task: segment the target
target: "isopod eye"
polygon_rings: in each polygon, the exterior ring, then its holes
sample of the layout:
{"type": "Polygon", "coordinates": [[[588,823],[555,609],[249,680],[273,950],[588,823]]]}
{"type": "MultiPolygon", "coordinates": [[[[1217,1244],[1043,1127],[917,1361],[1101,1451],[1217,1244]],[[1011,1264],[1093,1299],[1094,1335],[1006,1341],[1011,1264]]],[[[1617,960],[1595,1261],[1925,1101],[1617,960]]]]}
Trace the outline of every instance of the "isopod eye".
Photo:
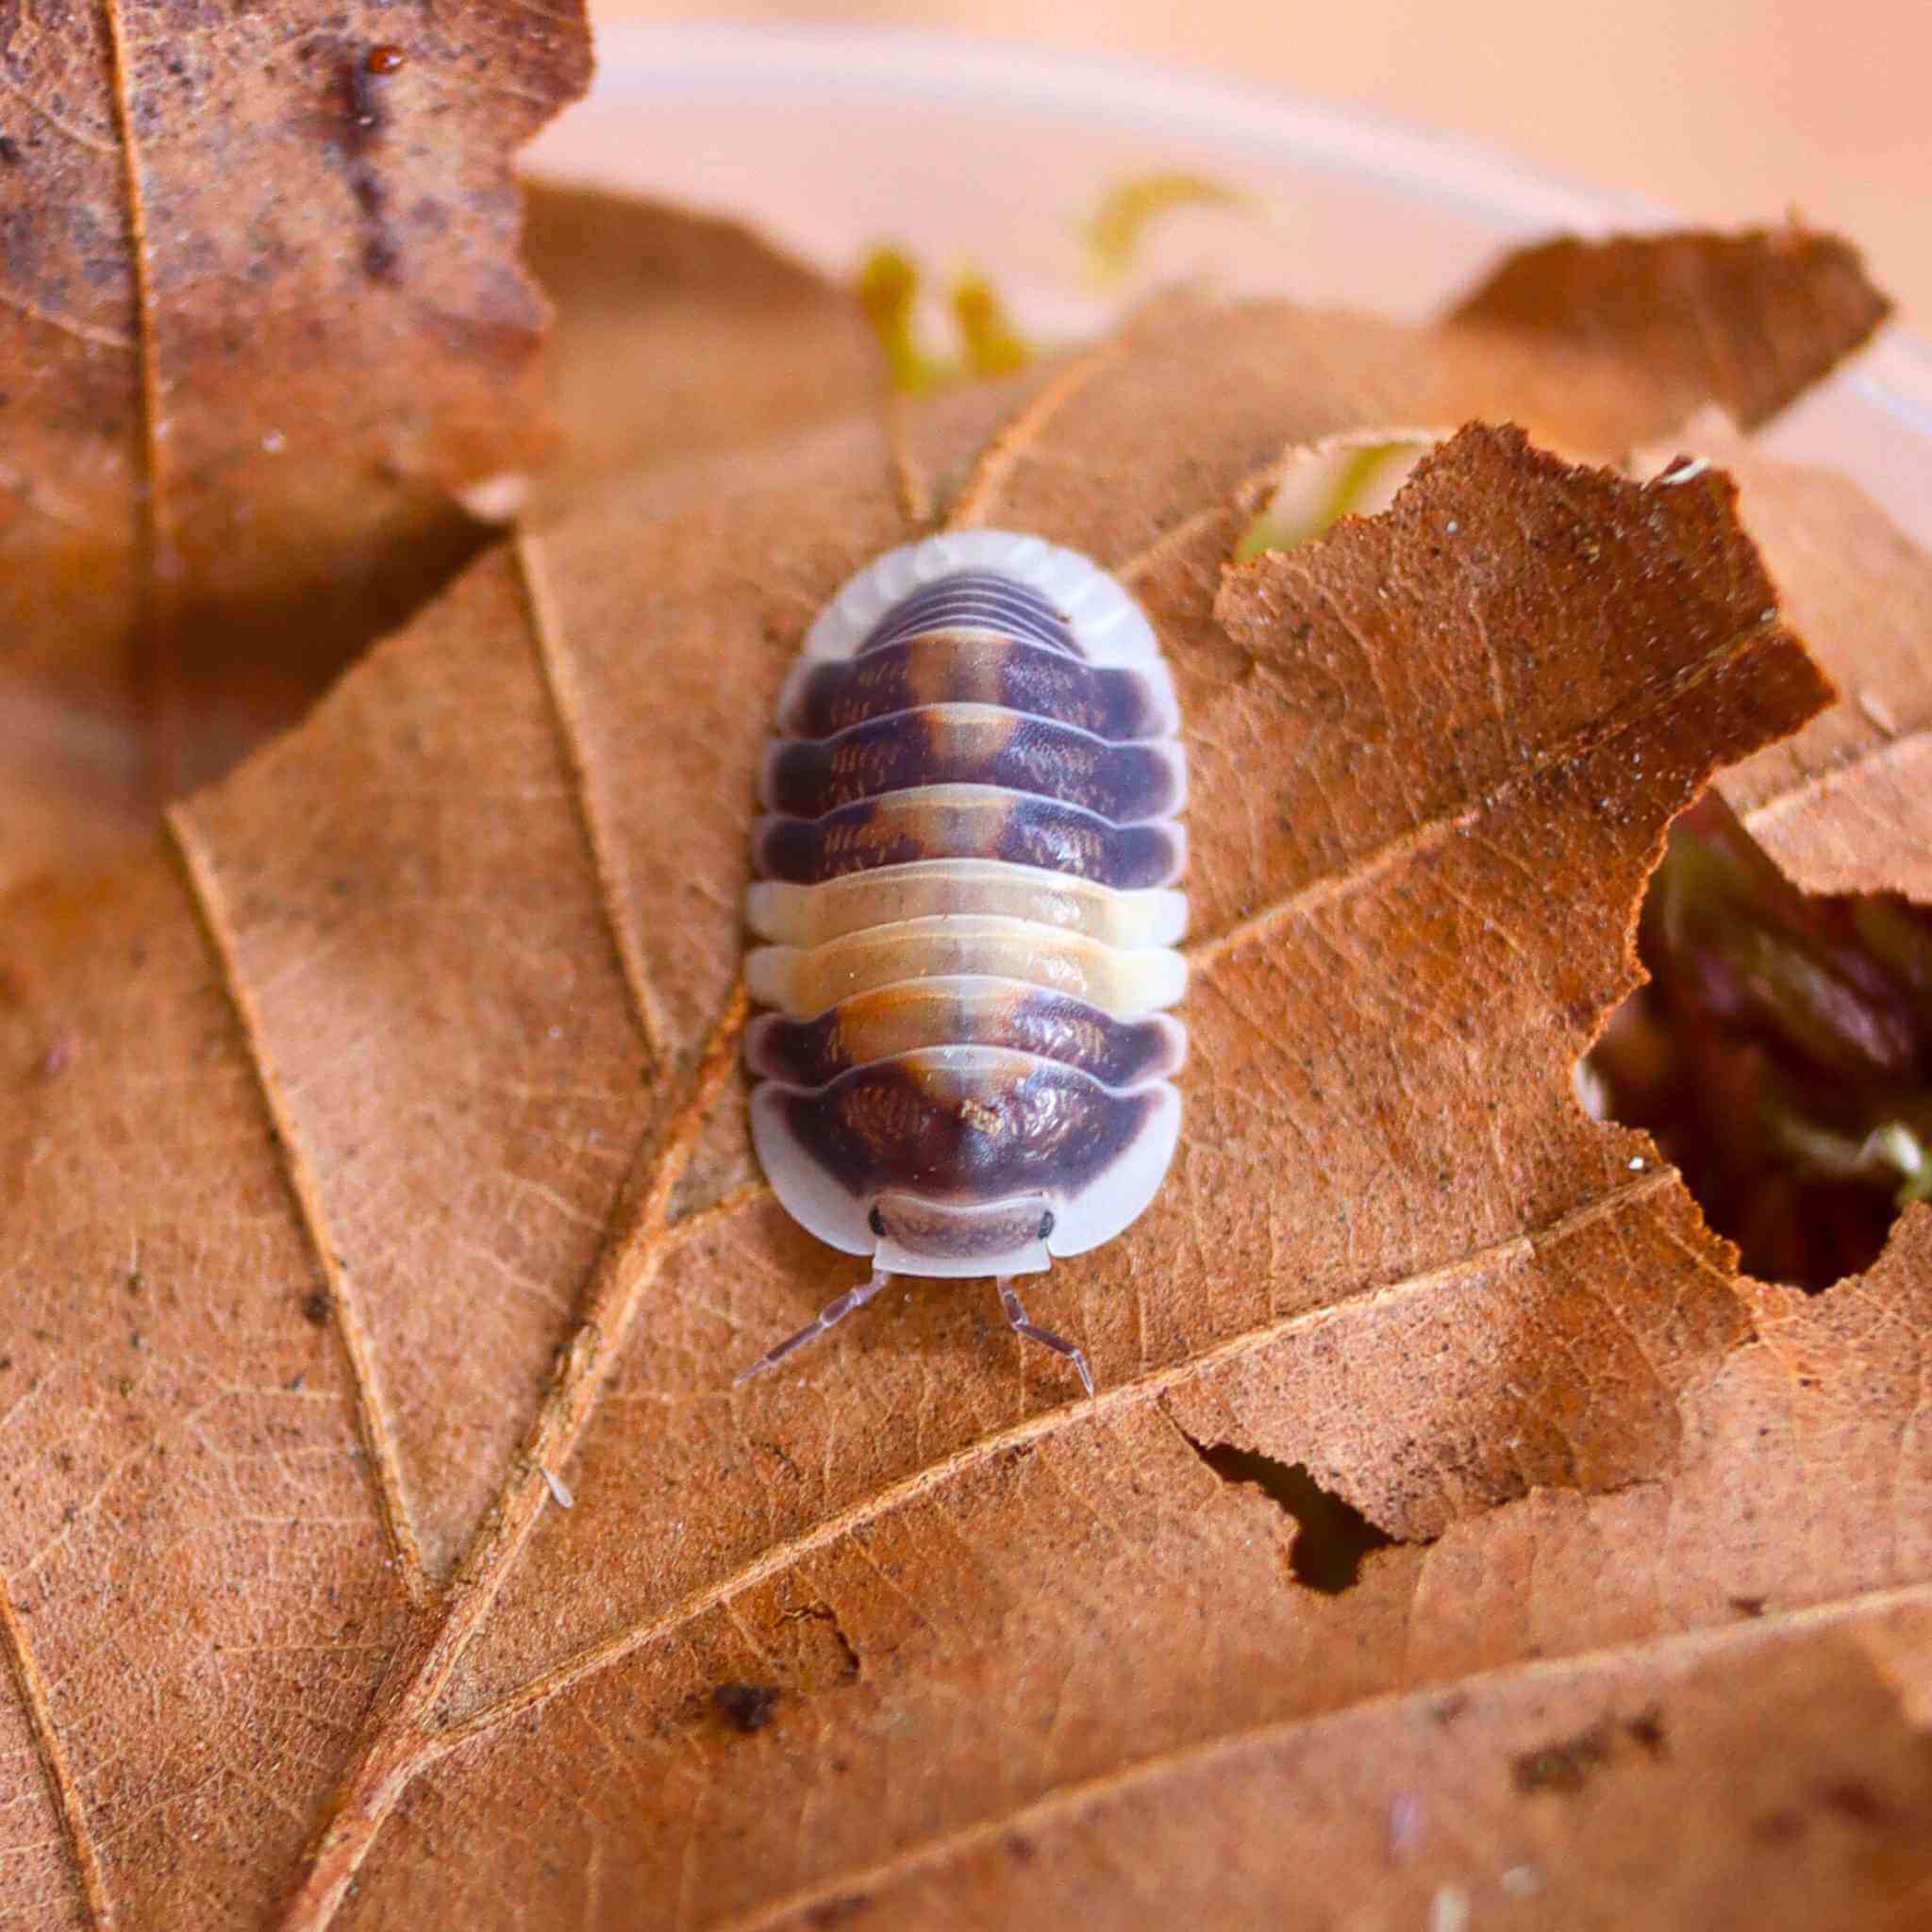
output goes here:
{"type": "Polygon", "coordinates": [[[1050,1209],[1042,1213],[1037,1231],[1037,1239],[1044,1241],[1053,1233],[1056,1224],[1056,1217],[1050,1209]]]}
{"type": "Polygon", "coordinates": [[[883,1239],[887,1233],[886,1224],[882,1213],[875,1205],[868,1214],[868,1224],[872,1231],[877,1236],[883,1239]]]}

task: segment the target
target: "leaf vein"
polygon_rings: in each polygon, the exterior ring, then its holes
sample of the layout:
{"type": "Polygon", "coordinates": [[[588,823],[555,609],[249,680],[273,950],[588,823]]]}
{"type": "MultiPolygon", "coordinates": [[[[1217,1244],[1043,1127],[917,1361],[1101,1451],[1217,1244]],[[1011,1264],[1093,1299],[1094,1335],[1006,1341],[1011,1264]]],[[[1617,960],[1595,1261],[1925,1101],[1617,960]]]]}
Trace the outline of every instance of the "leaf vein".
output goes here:
{"type": "Polygon", "coordinates": [[[110,91],[124,168],[128,243],[134,281],[135,336],[142,476],[135,493],[140,533],[141,620],[134,655],[135,674],[162,726],[152,738],[152,783],[162,797],[175,788],[179,751],[171,736],[177,721],[175,623],[180,577],[164,448],[165,413],[161,402],[155,287],[129,87],[130,63],[123,0],[106,0],[103,9],[110,53],[110,91]]]}
{"type": "Polygon", "coordinates": [[[955,530],[981,525],[993,513],[1014,469],[1065,406],[1084,390],[1090,381],[1122,357],[1122,344],[1112,339],[1073,360],[1064,371],[1037,392],[1003,425],[984,449],[945,518],[945,528],[955,530]]]}
{"type": "Polygon", "coordinates": [[[125,353],[133,351],[135,343],[129,337],[120,331],[82,323],[56,311],[45,308],[5,288],[0,288],[0,303],[34,321],[81,341],[125,353]]]}
{"type": "Polygon", "coordinates": [[[21,102],[34,117],[43,122],[77,147],[101,157],[112,157],[116,151],[111,143],[78,129],[16,82],[0,75],[0,87],[21,102]]]}
{"type": "Polygon", "coordinates": [[[1807,775],[1755,804],[1742,815],[1745,825],[1755,833],[1812,799],[1898,758],[1909,758],[1924,749],[1932,736],[1932,725],[1923,725],[1866,747],[1837,765],[1807,775]]]}
{"type": "Polygon", "coordinates": [[[1062,1431],[1141,1408],[1174,1389],[1296,1334],[1310,1331],[1338,1319],[1400,1304],[1441,1285],[1564,1240],[1676,1184],[1675,1169],[1661,1169],[1608,1192],[1538,1229],[1523,1232],[1399,1280],[1373,1285],[1313,1308],[1245,1331],[1196,1355],[1085,1399],[1045,1410],[985,1436],[899,1479],[765,1552],[727,1575],[691,1593],[660,1614],[617,1633],[560,1661],[435,1737],[438,1755],[519,1717],[775,1575],[1019,1445],[1056,1439],[1062,1431]]]}
{"type": "Polygon", "coordinates": [[[286,1177],[317,1265],[327,1285],[332,1320],[347,1358],[358,1427],[366,1447],[378,1508],[409,1600],[419,1607],[428,1598],[427,1569],[409,1515],[397,1450],[383,1401],[374,1344],[329,1234],[320,1185],[304,1153],[278,1074],[270,1060],[259,1013],[237,958],[218,881],[189,819],[178,809],[168,812],[166,821],[193,907],[243,1038],[264,1107],[281,1148],[286,1177]]]}
{"type": "Polygon", "coordinates": [[[748,1006],[741,989],[730,997],[691,1077],[661,1129],[647,1134],[587,1289],[574,1339],[561,1352],[544,1402],[491,1509],[482,1518],[438,1606],[394,1661],[358,1756],[334,1792],[290,1897],[283,1923],[290,1932],[317,1932],[330,1922],[403,1790],[438,1756],[441,1734],[426,1716],[495,1600],[552,1494],[544,1472],[563,1469],[601,1393],[603,1382],[674,1242],[667,1218],[675,1190],[735,1060],[748,1006]]]}
{"type": "Polygon", "coordinates": [[[669,1063],[668,1026],[630,923],[620,917],[616,865],[610,835],[596,808],[580,720],[585,708],[563,641],[561,624],[545,577],[534,533],[520,528],[511,541],[511,552],[525,601],[537,666],[548,699],[558,746],[590,856],[602,912],[655,1070],[669,1063]]]}
{"type": "Polygon", "coordinates": [[[1438,814],[1364,854],[1340,871],[1324,874],[1185,950],[1191,967],[1202,968],[1267,935],[1279,925],[1371,885],[1386,874],[1429,853],[1488,815],[1516,792],[1597,751],[1649,721],[1691,691],[1756,651],[1790,636],[1781,626],[1757,625],[1718,646],[1648,695],[1584,727],[1557,745],[1518,766],[1485,793],[1452,811],[1438,814]]]}
{"type": "Polygon", "coordinates": [[[92,1924],[105,1932],[113,1924],[113,1913],[99,1855],[87,1827],[84,1803],[55,1722],[50,1700],[19,1612],[4,1579],[0,1579],[0,1645],[6,1653],[34,1740],[43,1774],[60,1820],[64,1839],[92,1924]]]}
{"type": "MultiPolygon", "coordinates": [[[[1026,1826],[1079,1813],[1096,1803],[1214,1760],[1268,1746],[1378,1710],[1392,1710],[1440,1695],[1440,1687],[1419,1685],[1368,1696],[1316,1713],[1221,1733],[1064,1786],[991,1817],[924,1840],[868,1867],[841,1874],[713,1925],[712,1932],[764,1932],[838,1896],[874,1894],[884,1885],[931,1867],[1026,1826]]],[[[1689,1661],[1757,1647],[1782,1634],[1829,1628],[1872,1614],[1932,1604],[1932,1585],[1915,1584],[1871,1591],[1735,1624],[1676,1632],[1559,1657],[1541,1657],[1502,1665],[1456,1679],[1457,1689],[1507,1688],[1618,1665],[1641,1657],[1689,1661]]]]}

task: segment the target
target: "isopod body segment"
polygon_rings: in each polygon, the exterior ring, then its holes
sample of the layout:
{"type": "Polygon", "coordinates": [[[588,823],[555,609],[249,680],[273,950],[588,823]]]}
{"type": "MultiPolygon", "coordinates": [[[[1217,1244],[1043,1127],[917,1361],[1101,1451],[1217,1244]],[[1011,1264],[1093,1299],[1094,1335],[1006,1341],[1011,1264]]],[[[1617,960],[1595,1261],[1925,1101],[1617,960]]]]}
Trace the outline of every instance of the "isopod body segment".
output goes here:
{"type": "Polygon", "coordinates": [[[874,1275],[746,1372],[765,1368],[874,1293],[890,1275],[995,1276],[1014,1325],[1087,1366],[1077,1351],[1027,1322],[1009,1282],[1110,1240],[1141,1214],[1157,1191],[1177,1143],[1185,1032],[1169,1012],[1183,991],[1185,763],[1174,685],[1148,618],[1122,584],[1083,557],[1027,535],[977,529],[934,537],[887,553],[849,580],[814,622],[783,691],[761,773],[747,922],[758,941],[745,967],[751,998],[764,1009],[747,1034],[755,1148],[780,1203],[799,1224],[836,1248],[873,1257],[874,1275]]]}

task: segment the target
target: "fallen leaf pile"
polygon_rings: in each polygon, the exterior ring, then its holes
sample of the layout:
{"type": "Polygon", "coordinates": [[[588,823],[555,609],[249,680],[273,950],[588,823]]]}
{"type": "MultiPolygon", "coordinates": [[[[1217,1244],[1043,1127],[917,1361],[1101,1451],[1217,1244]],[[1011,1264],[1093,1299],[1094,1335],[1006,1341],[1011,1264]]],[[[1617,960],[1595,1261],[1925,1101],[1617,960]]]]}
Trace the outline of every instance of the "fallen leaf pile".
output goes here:
{"type": "Polygon", "coordinates": [[[1724,471],[1645,484],[1547,451],[1617,458],[1675,437],[1701,405],[1755,422],[1863,337],[1880,310],[1840,246],[1796,233],[1518,259],[1459,315],[1427,329],[1274,307],[1174,308],[1055,369],[597,490],[489,550],[290,733],[172,814],[165,841],[104,880],[42,879],[0,907],[1,1468],[0,1920],[152,1927],[433,1925],[1917,1924],[1932,1903],[1932,1211],[1908,1208],[1874,1268],[1815,1297],[1743,1277],[1651,1140],[1578,1107],[1574,1067],[1636,978],[1630,936],[1670,822],[1711,779],[1800,885],[1924,890],[1928,608],[1833,562],[1893,541],[1851,491],[1740,459],[1755,549],[1724,471]],[[984,1284],[901,1284],[788,1373],[735,1390],[733,1372],[853,1277],[777,1210],[751,1167],[737,1060],[739,917],[753,768],[774,691],[807,623],[849,569],[930,523],[1015,525],[1084,548],[1124,575],[1156,617],[1180,681],[1193,779],[1188,1129],[1164,1194],[1125,1238],[1046,1277],[1033,1312],[1085,1346],[1102,1388],[1089,1402],[1013,1341],[984,1284]],[[1381,516],[1229,566],[1295,447],[1365,425],[1463,424],[1381,516]],[[1832,691],[1883,688],[1894,736],[1832,691]],[[1309,1545],[1368,1525],[1339,1574],[1309,1545]],[[1632,301],[1588,320],[1608,261],[1632,301]]]}

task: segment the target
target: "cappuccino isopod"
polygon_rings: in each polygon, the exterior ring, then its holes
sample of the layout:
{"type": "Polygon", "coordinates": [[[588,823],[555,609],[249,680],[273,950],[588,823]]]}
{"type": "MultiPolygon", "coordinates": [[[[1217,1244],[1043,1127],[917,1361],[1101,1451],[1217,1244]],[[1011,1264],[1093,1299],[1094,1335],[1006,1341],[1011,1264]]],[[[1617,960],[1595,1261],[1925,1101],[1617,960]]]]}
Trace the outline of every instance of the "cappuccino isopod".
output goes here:
{"type": "Polygon", "coordinates": [[[1013,1284],[1121,1234],[1153,1200],[1177,1145],[1185,1031],[1168,1011],[1184,992],[1185,761],[1174,683],[1148,618],[1122,583],[1081,556],[1027,535],[977,529],[937,536],[883,555],[847,582],[815,621],[779,697],[775,733],[763,758],[746,920],[758,941],[746,963],[749,994],[764,1009],[746,1035],[755,1148],[780,1204],[807,1230],[840,1250],[870,1257],[873,1273],[744,1372],[757,1374],[860,1306],[895,1275],[993,1278],[1013,1328],[1070,1358],[1091,1392],[1083,1352],[1028,1321],[1013,1284]]]}

